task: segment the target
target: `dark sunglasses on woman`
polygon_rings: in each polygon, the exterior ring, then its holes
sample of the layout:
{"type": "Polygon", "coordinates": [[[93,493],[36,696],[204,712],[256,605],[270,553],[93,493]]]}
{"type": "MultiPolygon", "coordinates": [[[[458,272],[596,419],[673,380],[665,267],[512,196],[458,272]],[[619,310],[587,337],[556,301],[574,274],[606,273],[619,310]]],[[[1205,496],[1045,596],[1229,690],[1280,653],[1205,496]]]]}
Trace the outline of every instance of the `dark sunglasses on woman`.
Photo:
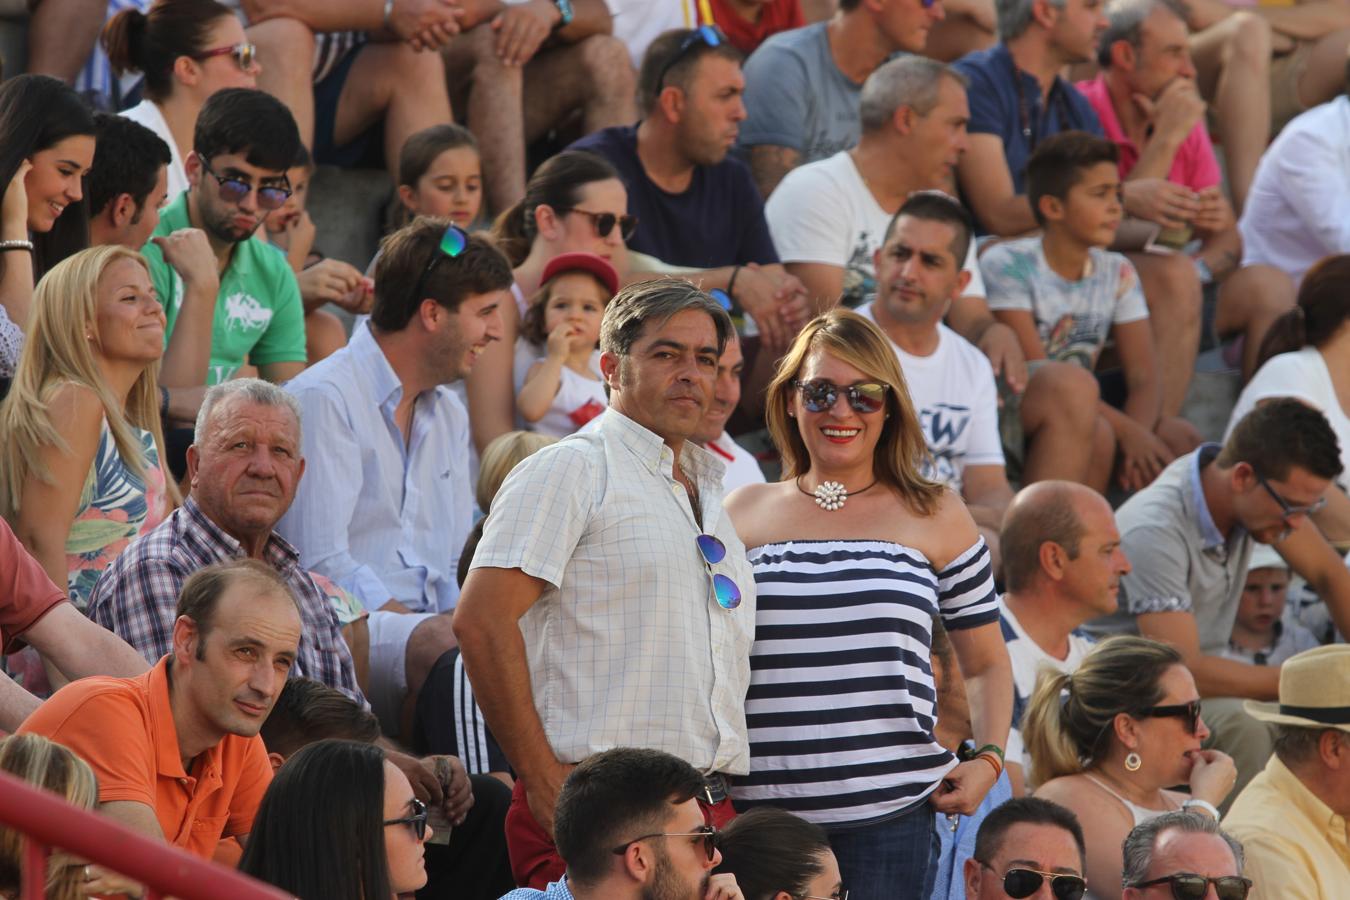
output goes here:
{"type": "Polygon", "coordinates": [[[601,213],[575,208],[557,209],[558,214],[575,213],[588,217],[591,221],[599,238],[608,238],[617,223],[620,233],[625,243],[631,240],[638,224],[638,219],[630,215],[617,215],[607,212],[601,213]]]}
{"type": "Polygon", "coordinates": [[[414,814],[410,816],[386,820],[382,824],[386,826],[397,825],[407,825],[411,827],[418,841],[425,840],[428,817],[428,809],[420,800],[413,798],[409,802],[414,814]]]}
{"type": "Polygon", "coordinates": [[[1142,717],[1179,717],[1184,719],[1188,731],[1192,736],[1197,733],[1202,711],[1201,701],[1197,699],[1185,704],[1163,705],[1147,708],[1142,713],[1142,717]]]}

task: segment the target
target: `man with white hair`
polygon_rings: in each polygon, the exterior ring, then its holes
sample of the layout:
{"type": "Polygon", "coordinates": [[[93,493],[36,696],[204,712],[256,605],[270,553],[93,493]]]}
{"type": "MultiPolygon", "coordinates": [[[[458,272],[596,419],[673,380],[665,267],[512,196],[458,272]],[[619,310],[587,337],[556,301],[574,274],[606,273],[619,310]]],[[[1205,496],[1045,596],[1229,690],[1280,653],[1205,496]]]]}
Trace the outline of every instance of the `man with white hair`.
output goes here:
{"type": "Polygon", "coordinates": [[[249,557],[268,563],[288,585],[300,608],[303,630],[294,673],[313,678],[362,701],[352,655],[340,631],[340,623],[363,635],[359,603],[340,618],[329,597],[300,565],[298,552],[272,529],[289,507],[305,467],[300,444],[300,412],[298,402],[281,388],[259,379],[230,380],[208,390],[197,419],[194,442],[187,452],[191,494],[162,524],[126,549],[102,574],[89,600],[88,616],[123,638],[152,664],[171,651],[178,596],[189,575],[210,564],[249,557]]]}
{"type": "Polygon", "coordinates": [[[1255,884],[1254,900],[1329,900],[1345,896],[1350,883],[1350,847],[1347,843],[1345,817],[1350,815],[1350,648],[1340,643],[1309,650],[1286,661],[1281,670],[1278,703],[1247,702],[1249,714],[1274,726],[1274,756],[1236,799],[1227,820],[1228,828],[1245,843],[1255,884]]]}

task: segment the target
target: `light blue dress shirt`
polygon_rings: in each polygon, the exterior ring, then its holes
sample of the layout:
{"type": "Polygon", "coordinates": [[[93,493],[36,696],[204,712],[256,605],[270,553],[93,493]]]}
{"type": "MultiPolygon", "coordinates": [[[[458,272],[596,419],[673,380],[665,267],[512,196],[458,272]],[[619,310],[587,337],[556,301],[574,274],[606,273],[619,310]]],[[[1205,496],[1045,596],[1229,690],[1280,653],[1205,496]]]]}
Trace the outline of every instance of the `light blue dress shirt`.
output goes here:
{"type": "Polygon", "coordinates": [[[368,328],[357,328],[348,346],[308,369],[285,386],[302,405],[303,450],[307,466],[294,502],[276,529],[300,551],[302,565],[330,578],[374,611],[393,598],[415,612],[444,612],[453,609],[458,599],[457,564],[472,522],[473,490],[469,475],[470,441],[468,412],[449,386],[440,386],[417,397],[407,445],[394,418],[403,386],[368,328]]]}

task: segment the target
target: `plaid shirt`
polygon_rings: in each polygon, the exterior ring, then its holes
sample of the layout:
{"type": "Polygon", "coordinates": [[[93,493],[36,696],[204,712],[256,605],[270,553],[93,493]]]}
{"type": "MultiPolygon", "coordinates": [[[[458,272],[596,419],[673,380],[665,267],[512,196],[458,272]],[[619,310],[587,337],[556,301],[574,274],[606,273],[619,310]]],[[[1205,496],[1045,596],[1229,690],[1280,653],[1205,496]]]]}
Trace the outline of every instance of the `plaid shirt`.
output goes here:
{"type": "MultiPolygon", "coordinates": [[[[171,650],[178,595],[187,578],[196,571],[211,564],[246,557],[240,544],[209,519],[190,496],[183,506],[170,515],[162,524],[130,545],[105,569],[90,597],[87,614],[94,621],[122,637],[153,664],[171,650]]],[[[299,554],[290,544],[274,533],[267,544],[263,558],[288,584],[299,606],[304,629],[293,674],[314,678],[363,703],[349,650],[341,635],[335,610],[307,571],[299,566],[299,554]]]]}

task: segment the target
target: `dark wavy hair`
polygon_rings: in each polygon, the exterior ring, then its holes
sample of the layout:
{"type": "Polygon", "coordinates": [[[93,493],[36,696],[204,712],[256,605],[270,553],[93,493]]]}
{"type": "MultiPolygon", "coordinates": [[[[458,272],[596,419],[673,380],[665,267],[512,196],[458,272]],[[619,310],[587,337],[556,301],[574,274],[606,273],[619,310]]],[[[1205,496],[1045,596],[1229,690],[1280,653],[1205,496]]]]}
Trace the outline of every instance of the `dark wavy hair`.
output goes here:
{"type": "Polygon", "coordinates": [[[152,101],[163,102],[173,89],[173,66],[180,56],[196,57],[206,50],[212,28],[220,19],[234,15],[231,10],[215,0],[156,0],[145,13],[135,9],[123,9],[108,21],[103,30],[101,39],[113,70],[118,74],[130,71],[142,71],[145,83],[144,94],[152,101]]]}
{"type": "Polygon", "coordinates": [[[239,870],[305,900],[384,900],[392,895],[382,822],[385,785],[384,751],[372,744],[341,740],[322,740],[302,748],[280,768],[261,802],[239,870]]]}
{"type": "MultiPolygon", "coordinates": [[[[8,185],[24,161],[69,137],[80,135],[96,137],[96,128],[92,112],[74,91],[62,81],[48,76],[24,74],[9,79],[0,84],[0,185],[8,185]]],[[[33,263],[35,284],[46,271],[66,257],[88,246],[88,202],[83,198],[65,209],[49,232],[33,234],[34,252],[33,263]]],[[[4,260],[0,257],[0,275],[4,270],[4,260]]]]}

